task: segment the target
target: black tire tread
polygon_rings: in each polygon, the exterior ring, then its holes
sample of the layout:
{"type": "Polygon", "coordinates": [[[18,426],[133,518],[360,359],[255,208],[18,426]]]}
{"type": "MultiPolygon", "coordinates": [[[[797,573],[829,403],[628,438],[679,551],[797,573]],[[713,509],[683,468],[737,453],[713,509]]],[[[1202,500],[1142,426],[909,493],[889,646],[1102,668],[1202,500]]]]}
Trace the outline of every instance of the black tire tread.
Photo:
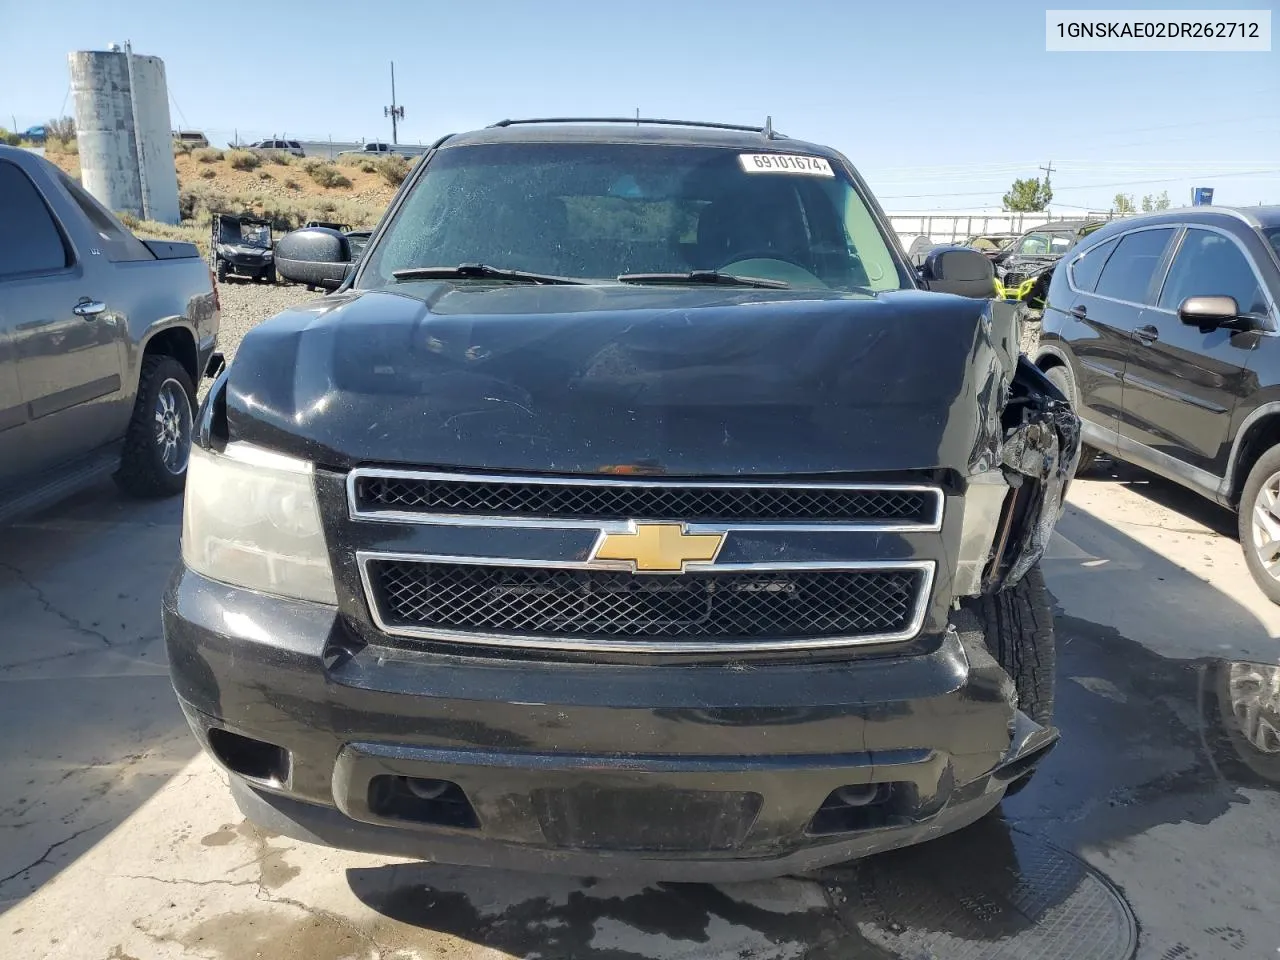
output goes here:
{"type": "Polygon", "coordinates": [[[181,477],[175,477],[159,468],[154,455],[152,411],[155,391],[164,380],[171,378],[182,384],[187,393],[193,414],[196,408],[196,396],[189,374],[175,358],[161,353],[144,357],[131,419],[127,429],[119,467],[114,478],[119,487],[132,496],[153,498],[173,495],[181,490],[185,482],[185,470],[181,477]]]}
{"type": "Polygon", "coordinates": [[[1036,564],[1017,584],[992,594],[964,602],[976,615],[983,626],[987,648],[1015,684],[1020,709],[1035,722],[1045,726],[1051,724],[1053,715],[1056,654],[1052,613],[1040,568],[1036,564]]]}

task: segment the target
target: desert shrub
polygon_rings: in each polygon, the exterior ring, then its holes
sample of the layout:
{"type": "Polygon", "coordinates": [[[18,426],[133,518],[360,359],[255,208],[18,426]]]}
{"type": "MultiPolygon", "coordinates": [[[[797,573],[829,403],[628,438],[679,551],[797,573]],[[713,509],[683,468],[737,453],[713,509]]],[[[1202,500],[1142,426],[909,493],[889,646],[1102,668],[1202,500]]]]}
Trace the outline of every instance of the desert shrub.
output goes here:
{"type": "Polygon", "coordinates": [[[216,171],[210,168],[206,168],[200,171],[199,176],[204,179],[214,179],[217,175],[216,171]]]}
{"type": "Polygon", "coordinates": [[[208,231],[192,223],[173,225],[149,221],[141,221],[130,227],[139,238],[187,242],[196,244],[203,256],[208,256],[209,238],[208,231]]]}
{"type": "Polygon", "coordinates": [[[9,131],[4,128],[0,127],[0,144],[11,146],[18,146],[21,141],[19,134],[9,131]]]}
{"type": "Polygon", "coordinates": [[[136,229],[141,221],[138,217],[127,211],[116,211],[116,216],[125,226],[131,230],[136,229]]]}
{"type": "Polygon", "coordinates": [[[284,181],[285,188],[292,190],[300,190],[300,185],[296,180],[289,178],[284,181]]]}
{"type": "Polygon", "coordinates": [[[271,163],[282,166],[287,166],[291,164],[293,160],[292,155],[282,151],[272,151],[269,156],[271,163]]]}
{"type": "Polygon", "coordinates": [[[74,119],[68,115],[51,119],[45,122],[46,133],[48,137],[66,143],[75,140],[77,134],[74,119]]]}
{"type": "Polygon", "coordinates": [[[186,154],[190,154],[193,148],[190,142],[175,140],[173,143],[173,151],[175,156],[186,154]]]}
{"type": "Polygon", "coordinates": [[[255,169],[260,165],[261,161],[258,155],[252,152],[243,150],[232,150],[226,156],[227,160],[232,168],[237,170],[248,171],[255,169]]]}
{"type": "Polygon", "coordinates": [[[324,188],[349,188],[353,182],[341,172],[335,164],[318,161],[313,161],[304,166],[304,168],[313,181],[324,188]]]}
{"type": "Polygon", "coordinates": [[[55,154],[63,154],[78,155],[79,151],[78,142],[76,139],[63,140],[50,137],[47,138],[44,146],[46,153],[55,154]]]}
{"type": "Polygon", "coordinates": [[[393,187],[398,187],[408,175],[411,166],[403,156],[393,155],[381,159],[377,163],[376,168],[386,183],[393,187]]]}
{"type": "Polygon", "coordinates": [[[220,149],[208,147],[206,148],[199,148],[192,151],[192,155],[195,160],[201,163],[212,163],[222,161],[225,156],[224,152],[220,149]]]}
{"type": "Polygon", "coordinates": [[[259,171],[258,176],[260,180],[273,180],[274,176],[269,171],[264,169],[259,171]]]}

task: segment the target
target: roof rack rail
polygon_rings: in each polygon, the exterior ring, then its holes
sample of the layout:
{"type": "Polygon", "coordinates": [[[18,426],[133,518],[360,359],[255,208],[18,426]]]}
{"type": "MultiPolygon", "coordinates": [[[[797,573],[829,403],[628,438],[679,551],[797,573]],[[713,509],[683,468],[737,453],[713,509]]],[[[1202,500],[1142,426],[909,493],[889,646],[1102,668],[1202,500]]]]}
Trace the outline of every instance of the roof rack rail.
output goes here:
{"type": "Polygon", "coordinates": [[[764,127],[716,122],[709,122],[656,118],[636,117],[558,117],[515,119],[504,119],[490,125],[491,128],[509,127],[514,125],[579,123],[653,125],[691,127],[759,133],[770,139],[785,139],[785,135],[776,132],[772,126],[771,118],[767,118],[764,127]]]}

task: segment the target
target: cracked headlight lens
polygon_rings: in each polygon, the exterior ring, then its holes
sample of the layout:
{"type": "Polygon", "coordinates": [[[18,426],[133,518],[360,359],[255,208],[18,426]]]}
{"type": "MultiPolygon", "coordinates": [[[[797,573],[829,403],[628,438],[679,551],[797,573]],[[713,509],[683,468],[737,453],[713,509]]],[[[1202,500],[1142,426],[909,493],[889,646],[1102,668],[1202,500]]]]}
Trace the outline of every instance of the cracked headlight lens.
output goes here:
{"type": "Polygon", "coordinates": [[[275,595],[336,605],[335,587],[315,493],[313,464],[244,443],[232,443],[220,454],[193,445],[187,472],[182,535],[182,557],[188,568],[211,579],[275,595]]]}

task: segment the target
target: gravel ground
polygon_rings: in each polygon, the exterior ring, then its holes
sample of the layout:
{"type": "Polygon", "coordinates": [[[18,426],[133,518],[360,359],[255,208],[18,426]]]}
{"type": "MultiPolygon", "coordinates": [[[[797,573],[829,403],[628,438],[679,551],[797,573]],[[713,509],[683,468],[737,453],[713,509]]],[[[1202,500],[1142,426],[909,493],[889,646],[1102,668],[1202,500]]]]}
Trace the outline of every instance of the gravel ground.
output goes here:
{"type": "Polygon", "coordinates": [[[319,298],[320,293],[309,293],[302,285],[268,285],[263,283],[230,281],[218,285],[221,308],[221,325],[219,339],[219,347],[229,363],[246,332],[260,322],[296,304],[319,298]]]}

